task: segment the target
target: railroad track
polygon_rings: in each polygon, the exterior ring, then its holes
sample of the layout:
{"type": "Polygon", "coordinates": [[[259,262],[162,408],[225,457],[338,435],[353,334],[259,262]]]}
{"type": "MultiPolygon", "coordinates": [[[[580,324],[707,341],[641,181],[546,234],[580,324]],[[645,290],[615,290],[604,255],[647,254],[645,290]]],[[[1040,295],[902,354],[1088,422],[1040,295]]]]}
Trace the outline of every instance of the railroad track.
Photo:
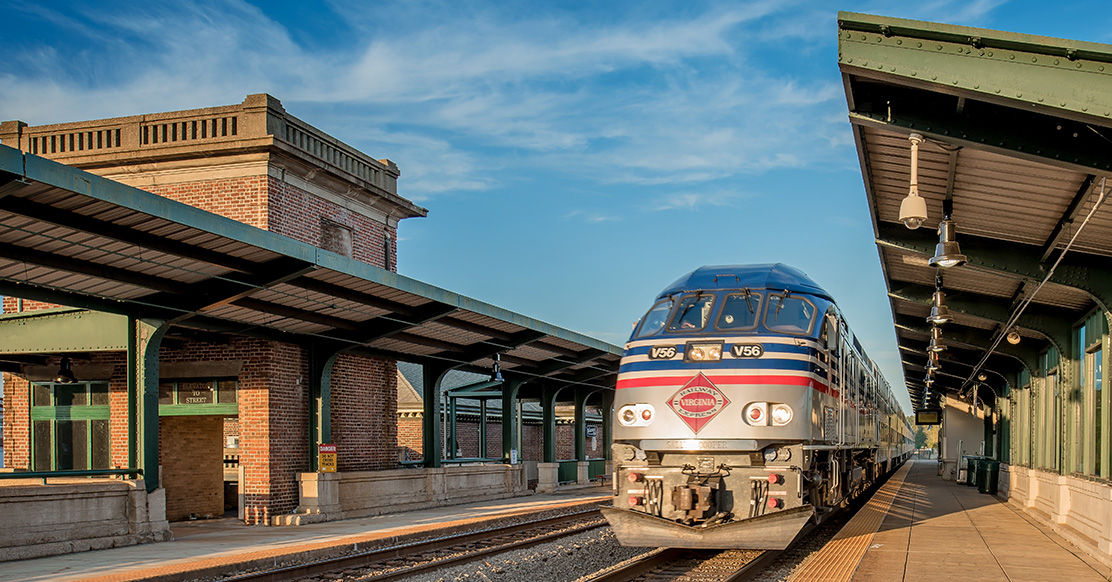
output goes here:
{"type": "Polygon", "coordinates": [[[778,559],[798,547],[812,535],[834,526],[827,535],[832,536],[856,513],[889,478],[890,474],[878,480],[862,493],[848,503],[846,509],[836,512],[834,521],[823,520],[821,524],[810,523],[803,528],[792,543],[784,550],[696,550],[672,548],[659,548],[580,580],[577,582],[685,581],[696,582],[738,582],[754,578],[778,559]]]}
{"type": "Polygon", "coordinates": [[[743,550],[701,550],[666,548],[660,548],[588,578],[585,582],[601,582],[662,581],[681,580],[693,582],[734,582],[745,580],[760,571],[779,555],[781,551],[743,550]]]}
{"type": "Polygon", "coordinates": [[[453,535],[289,566],[282,567],[224,578],[224,582],[284,582],[294,580],[311,580],[318,576],[320,580],[382,581],[396,579],[426,571],[473,560],[486,555],[534,545],[608,525],[596,508],[585,511],[484,530],[453,535]]]}

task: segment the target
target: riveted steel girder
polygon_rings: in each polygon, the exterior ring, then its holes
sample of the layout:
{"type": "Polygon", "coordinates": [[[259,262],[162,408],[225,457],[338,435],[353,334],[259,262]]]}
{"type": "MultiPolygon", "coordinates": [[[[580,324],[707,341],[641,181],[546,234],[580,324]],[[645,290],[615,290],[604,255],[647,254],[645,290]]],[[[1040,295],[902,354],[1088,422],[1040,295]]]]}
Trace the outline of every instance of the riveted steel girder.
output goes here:
{"type": "MultiPolygon", "coordinates": [[[[958,240],[969,265],[1019,277],[1041,281],[1047,275],[1040,261],[1041,249],[1036,246],[960,234],[958,240]]],[[[1087,293],[1100,308],[1107,312],[1112,304],[1112,259],[1070,252],[1063,259],[1049,281],[1078,289],[1087,293]]],[[[907,250],[928,257],[933,255],[938,237],[927,229],[910,230],[894,223],[878,223],[877,245],[907,250]]]]}
{"type": "Polygon", "coordinates": [[[1019,109],[1051,112],[1055,115],[1108,125],[1112,119],[1112,52],[1108,45],[845,12],[839,14],[839,63],[844,73],[888,81],[1010,106],[1019,109]]]}
{"type": "Polygon", "coordinates": [[[128,345],[128,318],[120,315],[91,311],[75,310],[30,312],[14,316],[0,317],[0,354],[15,354],[71,352],[124,351],[128,345]]]}
{"type": "MultiPolygon", "coordinates": [[[[1069,345],[1071,323],[1075,318],[1068,312],[1053,310],[1032,304],[1023,313],[1015,325],[1043,334],[1061,353],[1065,353],[1064,348],[1069,345]]],[[[1007,322],[1012,313],[1010,306],[987,297],[968,293],[950,293],[946,299],[947,306],[954,311],[1002,323],[1007,322]]],[[[930,305],[933,288],[919,285],[908,284],[888,293],[892,299],[907,301],[924,305],[930,305]]]]}
{"type": "MultiPolygon", "coordinates": [[[[943,335],[948,345],[958,345],[965,346],[972,350],[985,350],[992,344],[994,337],[988,332],[975,328],[966,327],[950,322],[943,327],[943,335]]],[[[1010,364],[997,363],[995,367],[1016,371],[1023,366],[1031,372],[1037,369],[1039,350],[1028,343],[1024,344],[1014,345],[1003,343],[996,348],[994,358],[998,353],[1000,358],[1011,360],[1010,364]]],[[[931,327],[918,318],[897,314],[893,317],[896,329],[929,336],[931,327]]],[[[902,343],[909,338],[897,338],[902,343]]]]}
{"type": "Polygon", "coordinates": [[[431,357],[449,359],[455,361],[471,362],[485,358],[492,357],[496,354],[528,344],[543,338],[546,334],[530,330],[525,330],[514,335],[508,340],[486,341],[478,342],[458,350],[453,350],[435,354],[431,357]]]}

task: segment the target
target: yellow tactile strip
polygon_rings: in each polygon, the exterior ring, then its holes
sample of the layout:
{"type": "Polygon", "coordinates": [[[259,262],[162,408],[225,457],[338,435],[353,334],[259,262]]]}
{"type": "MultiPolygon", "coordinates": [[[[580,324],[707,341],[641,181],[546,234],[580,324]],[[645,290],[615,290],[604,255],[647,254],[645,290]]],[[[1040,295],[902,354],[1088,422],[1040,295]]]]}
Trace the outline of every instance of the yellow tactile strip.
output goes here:
{"type": "Polygon", "coordinates": [[[858,513],[819,551],[809,556],[791,575],[789,581],[810,582],[818,581],[829,582],[837,582],[850,580],[869,547],[874,536],[881,526],[896,495],[903,483],[912,464],[906,463],[881,487],[858,513]]]}

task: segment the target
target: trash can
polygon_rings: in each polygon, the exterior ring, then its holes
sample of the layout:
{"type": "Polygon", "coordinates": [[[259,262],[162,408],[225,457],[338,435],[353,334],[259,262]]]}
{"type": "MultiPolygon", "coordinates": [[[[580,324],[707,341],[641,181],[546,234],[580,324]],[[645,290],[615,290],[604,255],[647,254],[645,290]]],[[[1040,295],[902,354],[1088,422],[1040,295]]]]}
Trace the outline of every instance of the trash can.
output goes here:
{"type": "Polygon", "coordinates": [[[999,476],[999,470],[1000,462],[992,459],[987,459],[984,461],[985,469],[985,474],[979,483],[978,490],[981,493],[991,494],[995,495],[997,493],[999,476]]]}
{"type": "Polygon", "coordinates": [[[966,458],[966,479],[964,482],[965,485],[972,486],[976,486],[976,464],[978,457],[974,456],[970,456],[966,458]]]}
{"type": "Polygon", "coordinates": [[[975,460],[975,468],[976,470],[975,475],[974,484],[980,492],[986,483],[987,478],[988,458],[980,457],[975,460]]]}

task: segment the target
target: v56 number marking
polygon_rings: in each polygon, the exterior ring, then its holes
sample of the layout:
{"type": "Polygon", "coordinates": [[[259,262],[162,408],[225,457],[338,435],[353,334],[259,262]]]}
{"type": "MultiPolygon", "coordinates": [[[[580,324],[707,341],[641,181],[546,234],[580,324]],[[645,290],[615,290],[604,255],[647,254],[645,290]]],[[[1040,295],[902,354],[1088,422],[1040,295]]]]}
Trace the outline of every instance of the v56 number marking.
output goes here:
{"type": "Polygon", "coordinates": [[[762,357],[764,352],[762,344],[733,344],[731,349],[732,353],[735,358],[758,358],[762,357]]]}
{"type": "Polygon", "coordinates": [[[669,345],[663,345],[659,346],[652,346],[649,351],[649,359],[670,359],[676,356],[677,350],[675,346],[669,345]]]}

